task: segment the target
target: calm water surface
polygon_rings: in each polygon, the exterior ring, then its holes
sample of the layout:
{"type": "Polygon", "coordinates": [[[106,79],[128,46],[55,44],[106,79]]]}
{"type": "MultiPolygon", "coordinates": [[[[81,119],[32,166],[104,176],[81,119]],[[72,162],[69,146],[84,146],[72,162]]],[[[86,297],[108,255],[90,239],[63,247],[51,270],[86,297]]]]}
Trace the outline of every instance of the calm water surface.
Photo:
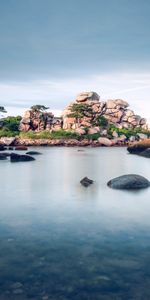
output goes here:
{"type": "Polygon", "coordinates": [[[52,148],[45,147],[36,149],[43,154],[35,157],[37,161],[21,163],[11,163],[7,161],[0,161],[0,300],[15,299],[22,300],[26,299],[37,300],[97,300],[120,299],[131,300],[135,299],[142,300],[150,300],[150,189],[135,192],[113,190],[109,189],[105,183],[113,177],[128,173],[135,173],[143,175],[150,180],[150,163],[149,159],[127,154],[126,148],[79,148],[60,148],[56,147],[52,148]],[[86,175],[96,182],[87,189],[80,185],[79,180],[86,175]]]}

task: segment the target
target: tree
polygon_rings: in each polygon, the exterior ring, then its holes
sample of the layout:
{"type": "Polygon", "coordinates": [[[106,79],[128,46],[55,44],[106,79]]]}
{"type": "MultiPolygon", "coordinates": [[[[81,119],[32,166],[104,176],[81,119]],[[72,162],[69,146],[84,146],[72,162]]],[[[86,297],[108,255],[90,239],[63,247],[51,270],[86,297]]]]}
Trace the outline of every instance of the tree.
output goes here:
{"type": "Polygon", "coordinates": [[[3,106],[0,106],[0,112],[5,113],[7,112],[3,106]]]}
{"type": "Polygon", "coordinates": [[[67,115],[69,116],[67,117],[75,118],[78,124],[81,121],[79,120],[85,116],[89,117],[89,113],[91,116],[92,110],[90,106],[86,104],[82,104],[74,103],[71,108],[70,111],[71,109],[71,113],[67,115]]]}
{"type": "Polygon", "coordinates": [[[30,109],[35,112],[43,112],[48,109],[50,108],[48,107],[43,106],[45,105],[33,105],[33,107],[32,105],[30,109]]]}
{"type": "Polygon", "coordinates": [[[17,117],[11,116],[7,116],[9,117],[3,118],[1,120],[1,126],[2,128],[13,132],[14,131],[18,131],[19,129],[20,122],[21,120],[21,116],[15,116],[17,117]]]}

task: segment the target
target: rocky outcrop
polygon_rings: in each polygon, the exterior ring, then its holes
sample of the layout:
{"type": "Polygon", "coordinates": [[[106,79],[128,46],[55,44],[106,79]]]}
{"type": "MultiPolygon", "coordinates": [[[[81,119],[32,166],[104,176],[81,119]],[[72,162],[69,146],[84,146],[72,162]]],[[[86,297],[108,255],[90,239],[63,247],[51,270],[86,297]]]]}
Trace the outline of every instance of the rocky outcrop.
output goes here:
{"type": "Polygon", "coordinates": [[[136,115],[133,111],[129,109],[129,105],[126,101],[119,99],[114,100],[100,101],[100,98],[98,94],[94,92],[85,92],[80,94],[76,97],[75,101],[69,104],[65,109],[62,114],[63,120],[63,128],[66,130],[70,129],[77,130],[81,129],[88,128],[90,134],[91,130],[93,130],[93,127],[99,127],[100,123],[100,117],[104,117],[108,122],[110,124],[112,124],[121,129],[124,128],[140,128],[147,129],[147,125],[146,120],[138,115],[136,115]],[[77,108],[77,104],[81,106],[82,113],[82,117],[78,115],[73,113],[73,108],[75,104],[77,108]]]}
{"type": "Polygon", "coordinates": [[[132,174],[129,174],[121,176],[115,178],[111,180],[107,183],[108,186],[114,189],[137,189],[146,188],[150,186],[150,183],[147,179],[140,175],[132,174]]]}
{"type": "Polygon", "coordinates": [[[22,118],[19,129],[22,131],[27,132],[31,130],[34,131],[52,130],[56,130],[61,129],[62,125],[62,120],[59,118],[55,118],[53,114],[50,112],[45,112],[29,110],[25,112],[22,118]]]}

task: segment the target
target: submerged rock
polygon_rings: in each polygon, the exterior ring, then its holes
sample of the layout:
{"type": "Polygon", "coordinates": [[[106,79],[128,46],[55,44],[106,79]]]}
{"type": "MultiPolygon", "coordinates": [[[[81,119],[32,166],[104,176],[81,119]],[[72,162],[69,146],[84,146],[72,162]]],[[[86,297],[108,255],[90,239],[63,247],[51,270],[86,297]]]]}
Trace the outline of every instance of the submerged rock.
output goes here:
{"type": "Polygon", "coordinates": [[[27,154],[25,155],[40,155],[43,154],[37,151],[29,151],[25,153],[27,154]]]}
{"type": "Polygon", "coordinates": [[[84,187],[88,187],[89,185],[93,184],[94,181],[88,178],[89,177],[84,177],[80,182],[84,187]]]}
{"type": "Polygon", "coordinates": [[[36,159],[31,156],[27,155],[20,155],[15,153],[11,153],[10,157],[10,161],[13,162],[19,162],[32,161],[36,159]]]}
{"type": "Polygon", "coordinates": [[[7,158],[7,157],[4,153],[0,153],[0,160],[6,160],[7,158]]]}
{"type": "Polygon", "coordinates": [[[3,145],[0,145],[0,151],[3,151],[8,149],[3,145]]]}
{"type": "Polygon", "coordinates": [[[140,175],[132,174],[129,174],[121,176],[115,178],[111,180],[107,183],[108,186],[114,189],[137,189],[146,188],[150,186],[150,182],[147,179],[140,175]]]}
{"type": "Polygon", "coordinates": [[[16,145],[15,150],[27,150],[29,149],[25,146],[17,146],[16,145]]]}

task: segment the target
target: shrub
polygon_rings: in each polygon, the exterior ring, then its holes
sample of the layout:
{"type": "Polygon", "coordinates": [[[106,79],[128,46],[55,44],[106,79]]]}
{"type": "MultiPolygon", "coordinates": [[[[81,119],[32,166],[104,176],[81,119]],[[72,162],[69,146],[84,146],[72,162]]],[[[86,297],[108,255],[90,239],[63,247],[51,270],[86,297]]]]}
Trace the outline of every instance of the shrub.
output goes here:
{"type": "Polygon", "coordinates": [[[19,116],[15,117],[11,116],[9,116],[5,118],[2,118],[0,121],[1,128],[14,132],[15,131],[19,131],[19,126],[21,119],[21,117],[19,116]]]}
{"type": "Polygon", "coordinates": [[[95,124],[93,125],[96,125],[100,127],[104,127],[104,128],[108,126],[108,120],[103,116],[98,116],[95,121],[95,124]]]}

